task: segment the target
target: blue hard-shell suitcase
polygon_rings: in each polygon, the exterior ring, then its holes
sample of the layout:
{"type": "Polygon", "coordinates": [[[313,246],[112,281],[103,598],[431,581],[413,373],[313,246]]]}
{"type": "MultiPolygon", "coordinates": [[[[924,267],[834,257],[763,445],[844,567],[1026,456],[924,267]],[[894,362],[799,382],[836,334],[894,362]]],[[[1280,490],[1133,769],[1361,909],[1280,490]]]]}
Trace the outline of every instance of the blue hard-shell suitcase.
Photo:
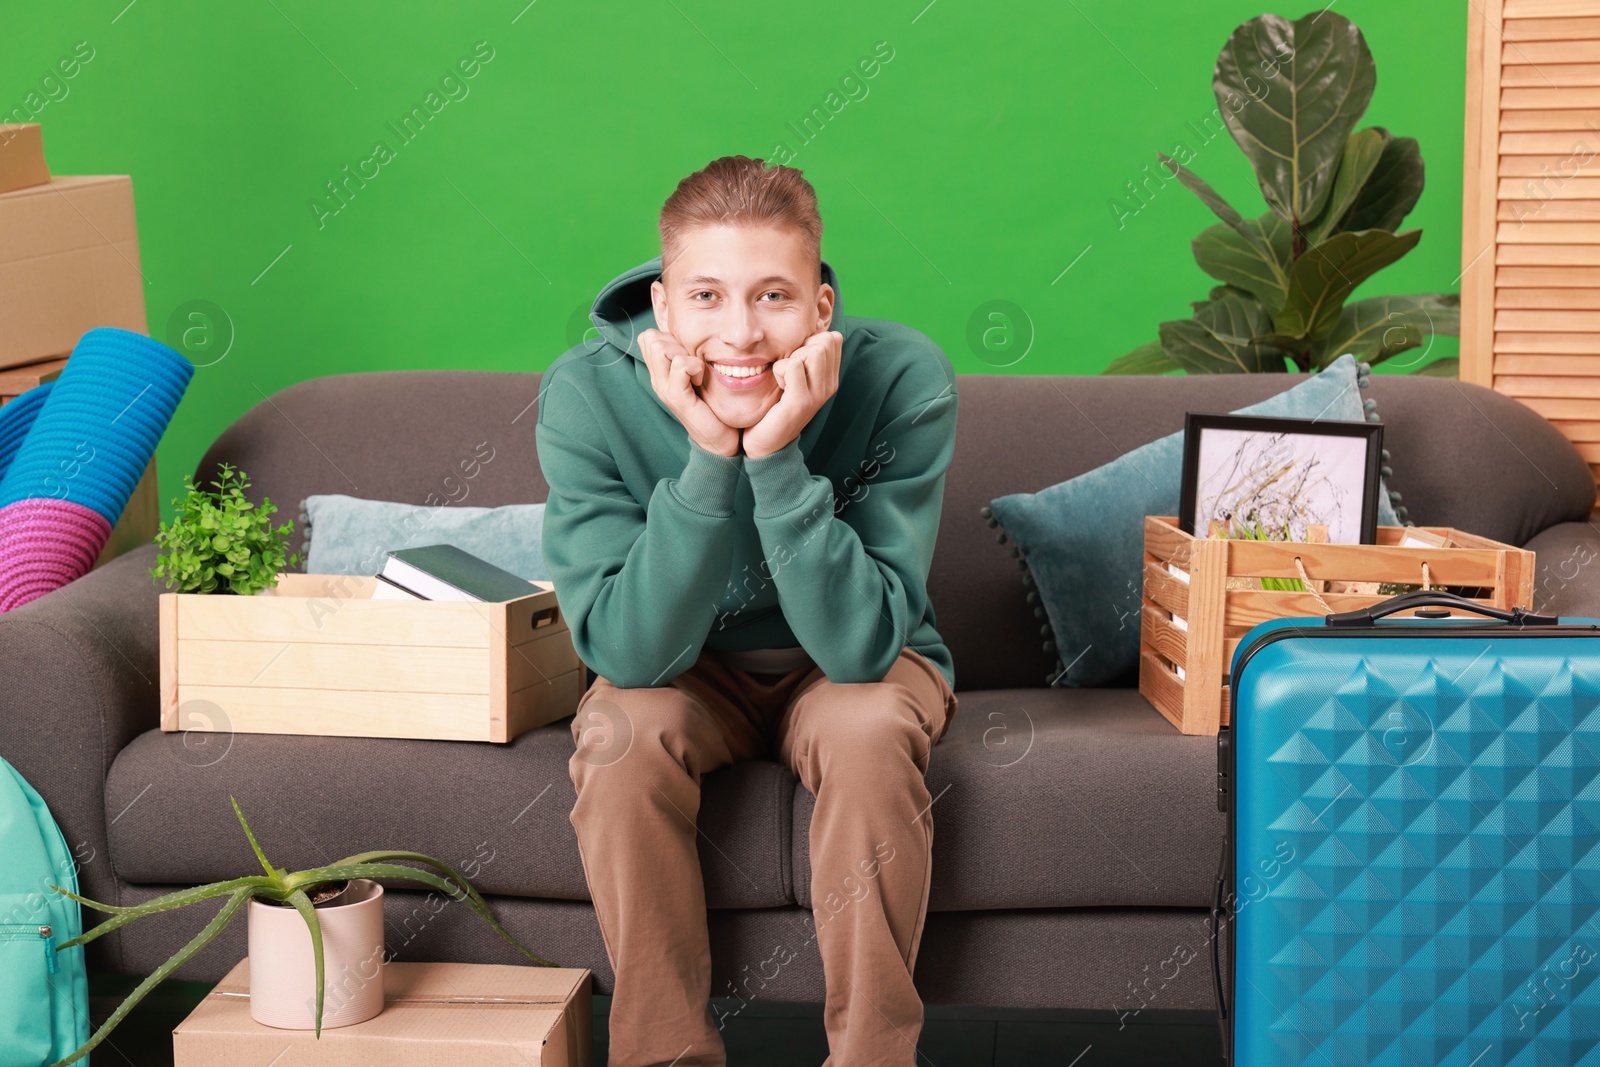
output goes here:
{"type": "Polygon", "coordinates": [[[1212,965],[1225,1058],[1234,1067],[1411,1067],[1600,1067],[1600,620],[1498,610],[1437,590],[1402,594],[1366,610],[1263,622],[1240,639],[1231,664],[1230,724],[1218,736],[1218,806],[1229,816],[1212,920],[1212,965]],[[1385,617],[1415,607],[1417,616],[1385,617]]]}

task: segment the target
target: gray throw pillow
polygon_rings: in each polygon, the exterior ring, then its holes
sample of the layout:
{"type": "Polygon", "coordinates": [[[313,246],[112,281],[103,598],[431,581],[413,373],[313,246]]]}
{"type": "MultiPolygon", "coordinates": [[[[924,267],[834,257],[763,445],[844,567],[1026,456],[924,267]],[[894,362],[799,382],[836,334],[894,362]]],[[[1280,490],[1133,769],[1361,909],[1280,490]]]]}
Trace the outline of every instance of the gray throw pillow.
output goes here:
{"type": "Polygon", "coordinates": [[[549,580],[541,552],[544,503],[508,505],[498,507],[434,506],[364,499],[340,494],[310,495],[302,502],[299,523],[304,535],[301,551],[305,554],[307,574],[374,575],[381,571],[388,550],[449,543],[527,580],[549,580]]]}

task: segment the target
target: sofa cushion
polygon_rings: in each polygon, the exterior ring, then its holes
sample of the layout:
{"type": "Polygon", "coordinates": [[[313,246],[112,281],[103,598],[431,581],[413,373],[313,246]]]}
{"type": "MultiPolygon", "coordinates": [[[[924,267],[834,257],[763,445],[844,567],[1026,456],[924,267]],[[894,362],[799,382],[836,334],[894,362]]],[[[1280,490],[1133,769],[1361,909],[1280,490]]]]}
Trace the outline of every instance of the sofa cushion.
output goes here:
{"type": "MultiPolygon", "coordinates": [[[[1040,629],[1054,639],[1043,648],[1057,655],[1050,683],[1074,687],[1125,684],[1138,670],[1143,518],[1148,515],[1174,515],[1178,513],[1185,438],[1181,430],[1125,453],[1109,464],[1035,492],[1008,494],[992,500],[990,523],[1001,525],[1027,569],[1027,584],[1035,585],[1048,624],[1040,629]]],[[[1365,367],[1346,354],[1320,372],[1272,397],[1232,411],[1236,414],[1361,422],[1366,416],[1359,387],[1365,384],[1365,367]]],[[[1399,525],[1385,488],[1379,484],[1377,521],[1381,525],[1399,525]]]]}
{"type": "MultiPolygon", "coordinates": [[[[574,749],[568,718],[522,735],[511,744],[250,734],[145,732],[120,751],[107,776],[105,801],[113,870],[126,882],[194,884],[260,873],[227,798],[234,795],[272,864],[293,870],[327,863],[364,850],[417,850],[456,866],[485,894],[590,900],[570,816],[576,797],[567,766],[574,749]]],[[[766,908],[791,904],[792,774],[773,761],[741,762],[704,776],[698,840],[709,908],[766,908]]]]}
{"type": "MultiPolygon", "coordinates": [[[[926,784],[933,802],[934,834],[930,911],[1144,905],[1210,907],[1226,817],[1216,809],[1216,738],[1181,734],[1133,689],[1040,689],[962,691],[947,733],[933,749],[926,784]]],[[[796,902],[812,907],[809,830],[816,799],[802,785],[795,790],[794,862],[796,902]]]]}

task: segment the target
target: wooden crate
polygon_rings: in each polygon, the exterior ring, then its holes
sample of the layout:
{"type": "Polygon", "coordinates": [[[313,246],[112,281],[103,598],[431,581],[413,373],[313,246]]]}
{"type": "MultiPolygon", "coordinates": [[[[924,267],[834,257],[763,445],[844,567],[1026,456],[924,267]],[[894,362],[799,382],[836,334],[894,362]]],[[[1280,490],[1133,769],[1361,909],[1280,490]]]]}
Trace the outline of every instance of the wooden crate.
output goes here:
{"type": "Polygon", "coordinates": [[[1228,720],[1229,690],[1227,672],[1241,637],[1254,626],[1271,618],[1327,615],[1322,600],[1337,613],[1367,607],[1389,599],[1389,595],[1326,591],[1329,583],[1374,582],[1421,585],[1426,562],[1430,586],[1472,587],[1488,593],[1471,599],[1500,608],[1532,607],[1535,553],[1447,527],[1378,526],[1376,546],[1192,537],[1178,528],[1176,516],[1146,516],[1144,524],[1144,555],[1139,676],[1139,692],[1183,733],[1215,735],[1228,720]],[[1294,558],[1299,557],[1316,593],[1239,588],[1258,578],[1300,578],[1294,558]],[[1452,547],[1400,547],[1405,534],[1418,530],[1447,537],[1452,547]],[[1187,580],[1172,573],[1169,564],[1187,575],[1187,580]]]}
{"type": "Polygon", "coordinates": [[[551,585],[540,582],[528,596],[500,603],[371,599],[377,578],[281,572],[276,587],[256,596],[168,593],[159,595],[161,729],[465,740],[503,742],[575,712],[586,678],[551,585]]]}

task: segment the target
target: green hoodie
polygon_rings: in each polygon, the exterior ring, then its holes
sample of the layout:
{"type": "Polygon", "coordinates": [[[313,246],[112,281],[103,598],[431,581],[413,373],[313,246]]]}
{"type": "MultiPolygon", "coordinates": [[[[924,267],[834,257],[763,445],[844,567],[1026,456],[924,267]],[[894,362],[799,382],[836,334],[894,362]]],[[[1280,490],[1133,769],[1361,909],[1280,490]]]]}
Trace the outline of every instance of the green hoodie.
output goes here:
{"type": "Polygon", "coordinates": [[[537,455],[549,488],[543,527],[543,555],[581,661],[622,688],[663,686],[693,665],[701,652],[801,646],[834,683],[880,682],[906,645],[924,655],[955,688],[952,656],[938,633],[926,586],[939,524],[945,476],[954,448],[957,402],[953,369],[945,353],[921,331],[891,321],[840,315],[837,276],[825,260],[821,276],[837,293],[831,327],[844,335],[838,388],[790,445],[761,459],[717,456],[696,444],[654,389],[635,338],[655,323],[649,286],[662,273],[660,255],[612,279],[590,309],[600,336],[562,354],[542,376],[536,430],[537,455]]]}

